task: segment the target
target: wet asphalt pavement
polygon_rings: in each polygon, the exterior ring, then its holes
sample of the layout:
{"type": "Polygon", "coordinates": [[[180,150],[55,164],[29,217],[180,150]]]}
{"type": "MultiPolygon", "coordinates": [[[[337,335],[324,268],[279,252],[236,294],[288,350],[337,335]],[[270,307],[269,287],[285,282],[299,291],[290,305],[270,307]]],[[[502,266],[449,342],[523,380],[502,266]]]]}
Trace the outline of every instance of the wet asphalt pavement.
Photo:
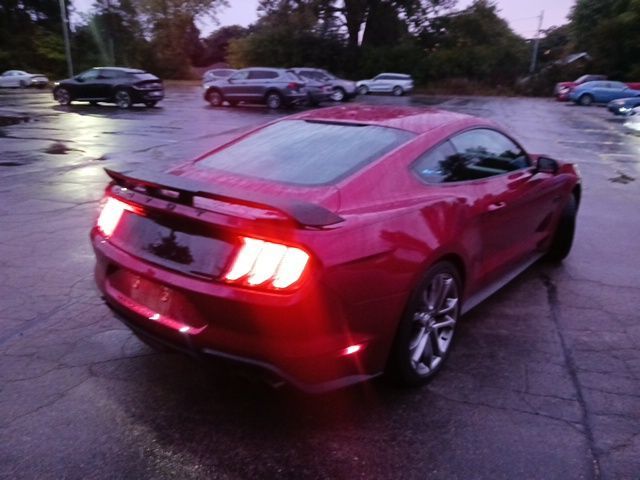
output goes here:
{"type": "MultiPolygon", "coordinates": [[[[464,318],[452,356],[440,375],[423,390],[397,390],[378,381],[316,398],[286,390],[273,390],[180,355],[153,353],[118,322],[100,300],[92,281],[93,258],[87,236],[106,182],[103,166],[139,163],[159,171],[206,150],[251,127],[282,116],[259,107],[213,109],[204,104],[196,87],[173,87],[159,108],[122,111],[108,105],[57,107],[46,92],[0,91],[0,479],[169,479],[244,478],[640,479],[640,216],[640,138],[624,134],[621,123],[601,107],[581,108],[542,99],[471,97],[426,99],[444,108],[491,118],[507,126],[529,151],[577,162],[585,180],[574,250],[561,268],[539,263],[464,318]]],[[[412,103],[408,98],[368,97],[368,103],[412,103]]]]}

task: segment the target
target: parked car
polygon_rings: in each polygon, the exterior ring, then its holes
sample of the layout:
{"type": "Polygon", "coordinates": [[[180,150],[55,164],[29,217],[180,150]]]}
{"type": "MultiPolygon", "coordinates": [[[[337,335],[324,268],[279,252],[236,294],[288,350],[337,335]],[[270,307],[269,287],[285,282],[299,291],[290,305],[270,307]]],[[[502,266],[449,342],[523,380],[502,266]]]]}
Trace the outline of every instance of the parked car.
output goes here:
{"type": "Polygon", "coordinates": [[[628,119],[625,121],[624,126],[628,132],[636,135],[640,135],[640,107],[635,107],[630,114],[628,119]]]}
{"type": "Polygon", "coordinates": [[[293,71],[289,69],[275,68],[252,67],[239,70],[226,79],[220,79],[205,83],[204,99],[214,106],[221,106],[225,101],[234,106],[241,102],[252,103],[263,103],[272,109],[276,109],[287,106],[305,103],[308,99],[308,93],[303,80],[293,71]]]}
{"type": "Polygon", "coordinates": [[[304,67],[292,68],[296,73],[306,81],[312,80],[324,83],[330,83],[332,90],[331,100],[338,102],[344,102],[355,97],[357,94],[357,87],[355,82],[347,80],[341,79],[323,69],[310,68],[304,67]]]}
{"type": "Polygon", "coordinates": [[[227,78],[237,71],[236,69],[231,69],[220,68],[214,69],[209,70],[204,73],[202,81],[203,81],[203,85],[208,82],[216,80],[221,79],[227,78]]]}
{"type": "Polygon", "coordinates": [[[95,279],[105,301],[138,336],[150,343],[247,366],[316,393],[367,380],[384,372],[406,385],[422,385],[441,369],[451,349],[460,317],[542,256],[559,261],[569,253],[582,189],[575,166],[539,155],[530,155],[495,123],[466,115],[429,109],[349,105],[312,110],[276,120],[165,174],[141,170],[107,170],[111,180],[91,238],[96,257],[95,279]]]}
{"type": "Polygon", "coordinates": [[[44,88],[50,83],[46,76],[39,74],[34,74],[19,70],[10,70],[0,74],[0,87],[17,87],[24,88],[31,87],[44,88]]]}
{"type": "Polygon", "coordinates": [[[583,75],[574,81],[572,82],[566,81],[557,83],[554,88],[554,95],[558,101],[569,101],[569,94],[572,89],[584,83],[592,81],[603,80],[607,79],[607,75],[591,74],[586,74],[588,75],[583,75]]]}
{"type": "Polygon", "coordinates": [[[313,106],[317,106],[321,103],[331,101],[332,99],[333,90],[331,84],[327,82],[322,82],[310,79],[303,79],[305,83],[305,88],[307,91],[308,97],[307,104],[313,106]]]}
{"type": "Polygon", "coordinates": [[[372,79],[357,81],[357,89],[359,94],[364,95],[371,93],[391,93],[395,96],[401,96],[412,91],[414,87],[413,80],[410,75],[394,73],[382,73],[372,79]]]}
{"type": "Polygon", "coordinates": [[[624,98],[610,101],[607,106],[609,111],[616,115],[628,116],[632,114],[634,108],[640,106],[640,96],[638,97],[624,98]]]}
{"type": "Polygon", "coordinates": [[[61,105],[68,105],[73,101],[87,101],[94,105],[99,102],[114,103],[121,108],[130,108],[133,104],[141,103],[151,108],[164,98],[163,82],[157,77],[142,70],[116,67],[97,67],[86,71],[72,78],[55,82],[53,93],[54,98],[61,105]]]}
{"type": "Polygon", "coordinates": [[[640,95],[640,90],[634,90],[630,88],[624,83],[615,81],[606,80],[604,81],[597,81],[587,82],[571,90],[569,96],[570,100],[579,105],[588,106],[594,103],[607,103],[615,99],[635,97],[640,95]]]}

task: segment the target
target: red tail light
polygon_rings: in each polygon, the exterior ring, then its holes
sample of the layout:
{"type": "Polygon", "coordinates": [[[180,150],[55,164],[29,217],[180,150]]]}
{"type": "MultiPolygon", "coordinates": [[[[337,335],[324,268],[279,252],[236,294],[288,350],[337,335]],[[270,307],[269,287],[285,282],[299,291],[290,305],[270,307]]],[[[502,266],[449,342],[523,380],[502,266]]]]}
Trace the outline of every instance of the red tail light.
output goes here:
{"type": "Polygon", "coordinates": [[[134,207],[112,197],[107,197],[97,221],[97,228],[107,237],[111,236],[115,230],[122,216],[125,211],[134,211],[134,207]]]}
{"type": "Polygon", "coordinates": [[[288,89],[293,90],[297,90],[299,89],[301,85],[295,82],[292,82],[287,85],[287,87],[288,89]]]}
{"type": "Polygon", "coordinates": [[[309,255],[304,251],[298,248],[247,237],[242,237],[243,242],[231,266],[224,275],[224,279],[230,282],[245,284],[251,286],[268,286],[278,289],[286,289],[296,284],[301,278],[309,259],[309,255]]]}

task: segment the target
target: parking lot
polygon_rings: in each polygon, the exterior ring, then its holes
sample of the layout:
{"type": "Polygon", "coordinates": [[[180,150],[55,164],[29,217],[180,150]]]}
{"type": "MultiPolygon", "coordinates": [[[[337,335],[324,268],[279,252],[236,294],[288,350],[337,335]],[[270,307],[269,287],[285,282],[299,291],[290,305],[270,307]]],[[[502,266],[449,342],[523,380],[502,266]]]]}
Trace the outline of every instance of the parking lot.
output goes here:
{"type": "Polygon", "coordinates": [[[197,87],[178,86],[167,89],[167,98],[158,107],[121,110],[109,105],[58,107],[46,92],[12,90],[0,92],[0,343],[0,479],[176,478],[181,479],[236,478],[632,479],[640,479],[640,215],[640,138],[624,133],[621,121],[601,107],[578,107],[545,99],[495,97],[367,97],[357,102],[430,105],[493,119],[507,127],[528,151],[578,163],[583,178],[583,196],[574,248],[562,267],[539,263],[463,318],[453,353],[440,375],[422,390],[399,390],[379,381],[320,396],[308,396],[286,389],[275,390],[181,355],[156,353],[137,340],[103,304],[92,282],[93,255],[87,238],[107,179],[102,167],[128,164],[163,170],[222,143],[245,130],[289,113],[269,111],[263,107],[213,108],[205,104],[197,87]]]}

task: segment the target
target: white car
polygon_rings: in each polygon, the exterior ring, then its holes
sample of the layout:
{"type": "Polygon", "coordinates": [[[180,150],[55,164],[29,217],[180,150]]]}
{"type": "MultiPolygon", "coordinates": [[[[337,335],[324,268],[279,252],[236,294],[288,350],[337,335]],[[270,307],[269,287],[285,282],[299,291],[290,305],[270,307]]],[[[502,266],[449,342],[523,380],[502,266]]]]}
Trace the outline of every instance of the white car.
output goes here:
{"type": "Polygon", "coordinates": [[[414,87],[412,76],[406,74],[392,73],[382,73],[372,79],[362,80],[356,83],[359,95],[365,95],[369,93],[391,93],[395,96],[401,96],[412,91],[414,87]]]}
{"type": "Polygon", "coordinates": [[[28,72],[17,70],[9,70],[0,75],[0,87],[18,87],[22,88],[33,87],[43,88],[47,86],[49,82],[48,78],[44,75],[27,73],[28,72]]]}

